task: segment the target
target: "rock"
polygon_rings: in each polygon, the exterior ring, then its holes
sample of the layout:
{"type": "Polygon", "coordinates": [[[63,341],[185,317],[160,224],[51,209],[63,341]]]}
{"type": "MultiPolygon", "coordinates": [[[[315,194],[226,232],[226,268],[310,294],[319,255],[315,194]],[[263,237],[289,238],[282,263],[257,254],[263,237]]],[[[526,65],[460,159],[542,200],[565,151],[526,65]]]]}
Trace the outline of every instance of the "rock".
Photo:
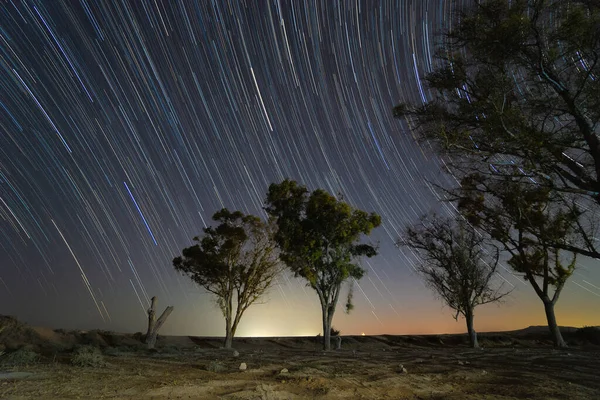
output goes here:
{"type": "Polygon", "coordinates": [[[242,362],[239,367],[240,372],[241,371],[243,371],[247,370],[247,366],[246,363],[242,362]]]}
{"type": "Polygon", "coordinates": [[[233,357],[237,358],[238,356],[239,358],[239,352],[235,350],[233,352],[233,357]]]}
{"type": "Polygon", "coordinates": [[[462,361],[458,361],[458,365],[464,365],[464,362],[462,361]]]}
{"type": "Polygon", "coordinates": [[[280,372],[280,374],[288,374],[289,372],[287,368],[283,368],[280,372]]]}
{"type": "Polygon", "coordinates": [[[471,363],[469,361],[465,361],[464,364],[468,365],[471,363]]]}
{"type": "Polygon", "coordinates": [[[484,370],[483,369],[481,374],[483,375],[487,375],[488,374],[487,371],[484,370]]]}
{"type": "Polygon", "coordinates": [[[407,370],[401,363],[399,366],[398,372],[403,374],[407,374],[407,370]]]}

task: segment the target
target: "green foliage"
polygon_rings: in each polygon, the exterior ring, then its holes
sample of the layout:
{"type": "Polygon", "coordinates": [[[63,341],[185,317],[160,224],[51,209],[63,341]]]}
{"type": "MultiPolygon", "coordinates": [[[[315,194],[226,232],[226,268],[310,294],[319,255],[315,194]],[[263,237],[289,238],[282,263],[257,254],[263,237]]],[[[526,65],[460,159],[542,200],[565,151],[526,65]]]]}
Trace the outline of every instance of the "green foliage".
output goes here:
{"type": "MultiPolygon", "coordinates": [[[[600,210],[600,78],[600,3],[595,1],[553,0],[538,1],[528,0],[483,0],[462,15],[445,38],[445,47],[438,55],[438,67],[425,78],[435,97],[429,103],[417,107],[405,104],[396,107],[393,112],[397,117],[410,119],[420,139],[434,145],[437,151],[448,157],[445,161],[454,175],[461,179],[479,174],[478,180],[497,181],[503,184],[513,178],[523,177],[517,184],[543,187],[554,194],[544,199],[526,199],[532,203],[547,204],[551,208],[563,208],[566,202],[574,213],[574,203],[584,204],[594,212],[600,210]]],[[[558,241],[551,246],[600,259],[600,251],[594,247],[595,225],[583,222],[574,229],[579,239],[577,245],[558,241]]],[[[480,186],[467,200],[471,201],[468,208],[482,204],[480,186]]],[[[536,189],[528,194],[545,197],[549,195],[536,189]]]]}
{"type": "Polygon", "coordinates": [[[107,365],[105,361],[101,351],[97,347],[86,345],[80,346],[75,349],[71,357],[71,363],[76,366],[83,367],[89,367],[96,368],[103,367],[107,365]]]}
{"type": "Polygon", "coordinates": [[[353,285],[350,285],[348,292],[345,306],[345,310],[346,314],[348,314],[354,309],[354,305],[352,301],[354,292],[353,289],[354,289],[353,285]]]}
{"type": "MultiPolygon", "coordinates": [[[[271,184],[268,191],[265,210],[274,220],[278,228],[275,238],[281,251],[281,258],[295,275],[304,278],[310,287],[316,291],[322,306],[324,332],[328,333],[338,299],[342,283],[349,279],[358,280],[366,273],[356,259],[362,256],[373,257],[378,253],[374,245],[359,243],[362,237],[370,234],[372,230],[381,224],[381,216],[357,209],[331,195],[321,188],[309,193],[308,189],[289,179],[277,184],[271,184]]],[[[329,348],[326,335],[323,347],[329,348]]],[[[347,310],[352,308],[351,301],[348,301],[347,310]]]]}
{"type": "Polygon", "coordinates": [[[217,361],[210,361],[208,365],[206,366],[206,370],[208,371],[217,373],[227,371],[227,366],[221,362],[217,361]]]}
{"type": "Polygon", "coordinates": [[[0,359],[0,365],[9,366],[14,366],[27,365],[35,363],[39,361],[40,357],[37,353],[27,348],[24,347],[17,350],[4,355],[0,359]]]}
{"type": "Polygon", "coordinates": [[[311,287],[323,289],[340,284],[348,278],[360,279],[365,271],[353,260],[358,256],[376,256],[376,248],[371,245],[357,243],[362,235],[369,235],[372,229],[381,225],[381,218],[375,213],[368,213],[354,208],[321,189],[317,189],[309,195],[308,190],[294,181],[286,180],[279,184],[272,184],[269,188],[266,211],[275,219],[279,229],[275,237],[282,251],[281,258],[296,275],[305,278],[311,287]]]}
{"type": "MultiPolygon", "coordinates": [[[[246,309],[265,294],[273,280],[280,271],[280,265],[276,245],[273,239],[273,227],[252,215],[246,215],[239,211],[231,212],[225,208],[213,214],[213,219],[219,225],[205,228],[203,237],[194,237],[195,245],[183,249],[182,256],[174,258],[173,263],[176,270],[187,276],[206,290],[216,296],[216,300],[226,320],[226,338],[233,337],[239,322],[246,309]],[[236,304],[235,311],[233,305],[234,301],[236,304]]],[[[231,345],[226,339],[226,347],[231,345]]]]}

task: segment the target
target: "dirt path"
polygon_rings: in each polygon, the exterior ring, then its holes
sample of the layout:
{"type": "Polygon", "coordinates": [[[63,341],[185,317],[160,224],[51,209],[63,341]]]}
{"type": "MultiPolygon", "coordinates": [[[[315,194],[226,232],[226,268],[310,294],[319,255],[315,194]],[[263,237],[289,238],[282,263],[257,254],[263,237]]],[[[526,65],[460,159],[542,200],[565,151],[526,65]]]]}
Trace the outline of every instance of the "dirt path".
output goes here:
{"type": "Polygon", "coordinates": [[[434,349],[430,348],[402,348],[384,347],[366,352],[348,350],[328,353],[311,350],[286,349],[279,346],[270,346],[262,350],[242,350],[239,357],[234,358],[231,353],[216,349],[200,349],[172,354],[140,355],[132,352],[106,358],[110,365],[103,368],[81,368],[72,366],[62,359],[3,372],[29,372],[33,375],[6,377],[0,380],[0,398],[5,399],[142,399],[354,399],[600,399],[600,352],[576,350],[560,351],[549,349],[500,349],[470,350],[463,348],[434,349]],[[240,362],[247,363],[247,371],[239,371],[240,362]],[[210,372],[219,368],[224,368],[223,372],[210,372]],[[282,374],[284,367],[289,371],[282,374]],[[408,372],[402,372],[402,365],[408,372]]]}

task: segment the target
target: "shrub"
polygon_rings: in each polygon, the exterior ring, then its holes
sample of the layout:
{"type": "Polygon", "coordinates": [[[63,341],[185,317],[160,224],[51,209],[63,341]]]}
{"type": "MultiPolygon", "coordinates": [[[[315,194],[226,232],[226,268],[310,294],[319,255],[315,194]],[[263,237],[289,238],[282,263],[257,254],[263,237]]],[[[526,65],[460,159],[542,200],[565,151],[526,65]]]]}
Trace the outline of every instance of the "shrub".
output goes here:
{"type": "Polygon", "coordinates": [[[101,352],[98,348],[91,346],[80,346],[75,349],[71,357],[71,364],[82,367],[104,367],[106,364],[103,356],[101,352]]]}
{"type": "Polygon", "coordinates": [[[332,337],[339,336],[340,334],[340,330],[336,330],[335,327],[332,326],[330,330],[330,336],[332,337]]]}
{"type": "Polygon", "coordinates": [[[137,332],[132,335],[133,339],[137,340],[143,343],[145,340],[145,334],[141,332],[137,332]]]}
{"type": "Polygon", "coordinates": [[[118,356],[120,352],[119,351],[117,348],[113,347],[105,347],[107,348],[103,349],[103,353],[110,356],[118,356]]]}
{"type": "Polygon", "coordinates": [[[34,363],[38,361],[40,357],[38,354],[31,350],[24,348],[22,348],[4,355],[2,357],[0,360],[0,364],[10,366],[25,365],[34,363]]]}
{"type": "Polygon", "coordinates": [[[212,361],[207,365],[206,370],[212,372],[222,372],[227,370],[227,367],[222,363],[218,361],[212,361]]]}
{"type": "Polygon", "coordinates": [[[90,331],[81,333],[79,338],[79,342],[84,345],[88,345],[92,347],[107,347],[107,344],[103,337],[98,330],[92,330],[90,331]]]}
{"type": "Polygon", "coordinates": [[[580,340],[596,345],[600,345],[600,329],[596,327],[587,326],[577,329],[575,332],[575,336],[580,340]]]}

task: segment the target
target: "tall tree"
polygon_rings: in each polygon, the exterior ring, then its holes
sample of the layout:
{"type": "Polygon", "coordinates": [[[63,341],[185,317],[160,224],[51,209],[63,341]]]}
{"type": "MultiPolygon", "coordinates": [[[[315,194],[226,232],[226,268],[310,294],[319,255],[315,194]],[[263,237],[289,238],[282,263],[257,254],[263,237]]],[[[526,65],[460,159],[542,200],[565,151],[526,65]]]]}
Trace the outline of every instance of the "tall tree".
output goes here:
{"type": "Polygon", "coordinates": [[[503,291],[502,285],[493,286],[492,281],[497,269],[499,258],[499,251],[489,246],[485,238],[460,216],[455,219],[433,217],[423,219],[418,225],[407,228],[405,234],[398,242],[398,246],[406,246],[415,251],[422,263],[416,268],[431,289],[452,309],[456,312],[455,319],[461,314],[466,321],[469,340],[472,347],[478,347],[477,335],[474,326],[474,311],[477,306],[500,301],[508,292],[503,291]]]}
{"type": "Polygon", "coordinates": [[[567,258],[558,245],[567,243],[578,245],[579,238],[577,231],[583,212],[569,207],[563,207],[555,197],[561,195],[550,188],[522,183],[523,177],[505,178],[503,182],[491,181],[476,175],[471,175],[462,181],[462,189],[458,197],[458,208],[470,222],[487,233],[495,240],[500,243],[509,255],[508,264],[517,272],[523,274],[543,303],[549,329],[556,347],[566,347],[556,320],[554,308],[567,280],[573,273],[576,265],[577,253],[566,253],[571,256],[567,258]]]}
{"type": "Polygon", "coordinates": [[[239,211],[231,212],[225,208],[212,215],[212,219],[219,224],[215,227],[205,227],[203,237],[194,237],[195,245],[183,249],[182,256],[174,258],[173,263],[176,270],[186,275],[203,288],[216,296],[218,304],[225,318],[226,325],[225,348],[231,348],[233,339],[244,312],[267,292],[273,281],[281,269],[276,244],[273,237],[274,227],[261,221],[257,216],[246,215],[239,211]]]}
{"type": "Polygon", "coordinates": [[[281,258],[295,275],[304,278],[310,287],[316,291],[322,308],[323,340],[323,350],[331,350],[330,339],[331,326],[342,284],[349,279],[359,280],[364,274],[364,270],[356,260],[361,256],[372,257],[378,253],[373,245],[359,243],[362,235],[369,235],[373,229],[379,226],[381,222],[380,216],[374,213],[368,213],[353,207],[318,188],[310,194],[307,188],[292,180],[284,180],[281,184],[270,184],[266,202],[266,212],[275,219],[278,229],[275,237],[281,250],[281,258]]]}
{"type": "MultiPolygon", "coordinates": [[[[527,175],[533,183],[564,194],[563,198],[557,197],[552,199],[564,204],[564,196],[573,203],[585,204],[599,210],[600,201],[600,2],[593,0],[477,0],[472,8],[461,14],[445,37],[443,49],[438,55],[438,67],[425,78],[434,98],[424,106],[399,105],[394,110],[395,116],[409,118],[419,138],[433,144],[441,153],[449,156],[446,162],[459,177],[475,172],[490,179],[503,179],[508,176],[527,175]]],[[[555,247],[600,259],[600,252],[588,227],[582,224],[577,231],[583,238],[578,247],[568,243],[556,243],[555,247]]]]}

